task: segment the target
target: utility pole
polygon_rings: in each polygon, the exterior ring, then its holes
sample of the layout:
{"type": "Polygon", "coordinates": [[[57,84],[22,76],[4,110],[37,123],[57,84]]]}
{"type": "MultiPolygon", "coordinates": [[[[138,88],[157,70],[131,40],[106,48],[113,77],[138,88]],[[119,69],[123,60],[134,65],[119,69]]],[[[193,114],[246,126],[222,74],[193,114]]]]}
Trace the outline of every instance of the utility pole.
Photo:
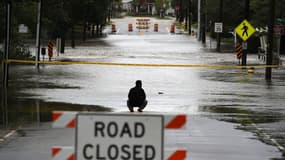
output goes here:
{"type": "Polygon", "coordinates": [[[182,8],[183,4],[182,0],[180,0],[179,4],[180,2],[179,6],[180,4],[179,17],[179,21],[181,24],[184,20],[184,16],[183,18],[184,15],[183,10],[182,8]]]}
{"type": "Polygon", "coordinates": [[[188,30],[188,26],[189,22],[188,24],[189,17],[188,13],[189,15],[189,9],[190,8],[186,7],[185,12],[185,28],[183,29],[188,30]]]}
{"type": "MultiPolygon", "coordinates": [[[[223,0],[220,0],[219,9],[219,22],[222,23],[223,23],[223,0]]],[[[217,47],[216,48],[217,52],[220,52],[221,50],[221,33],[217,33],[217,47]]]]}
{"type": "MultiPolygon", "coordinates": [[[[250,6],[250,1],[249,0],[245,0],[245,19],[248,20],[249,20],[249,16],[250,6]]],[[[243,49],[242,60],[242,66],[246,66],[247,64],[247,48],[245,48],[243,49]]],[[[247,46],[247,45],[248,44],[244,45],[247,46]]],[[[248,42],[243,42],[246,43],[248,42]]]]}
{"type": "Polygon", "coordinates": [[[2,90],[1,105],[1,109],[3,125],[6,127],[8,126],[8,118],[7,111],[8,103],[7,99],[8,95],[8,78],[9,72],[8,67],[8,63],[10,48],[11,29],[11,12],[12,4],[11,0],[6,0],[6,23],[5,44],[4,53],[2,67],[3,65],[3,72],[2,87],[1,92],[2,90]]]}
{"type": "Polygon", "coordinates": [[[36,45],[37,49],[36,58],[36,66],[38,70],[39,68],[40,54],[41,48],[40,50],[41,44],[40,46],[41,42],[41,23],[42,7],[42,0],[39,0],[38,3],[38,10],[37,25],[37,30],[36,45]]]}
{"type": "Polygon", "coordinates": [[[201,0],[198,0],[198,29],[197,33],[198,35],[197,34],[198,41],[201,41],[201,0]]]}
{"type": "Polygon", "coordinates": [[[206,44],[206,0],[201,0],[201,32],[202,44],[206,44]]]}
{"type": "Polygon", "coordinates": [[[8,66],[8,62],[7,62],[9,58],[10,46],[11,28],[11,6],[12,4],[10,0],[7,0],[6,3],[6,32],[5,37],[6,35],[5,42],[4,55],[3,59],[4,59],[2,66],[3,64],[3,78],[2,82],[3,90],[7,90],[8,86],[8,73],[9,75],[8,66]]]}
{"type": "MultiPolygon", "coordinates": [[[[275,0],[270,0],[270,8],[268,16],[269,15],[270,15],[268,23],[268,39],[267,54],[266,65],[272,65],[273,57],[273,28],[275,20],[275,0]]],[[[270,81],[272,78],[272,69],[271,67],[267,67],[266,70],[266,74],[265,76],[266,80],[270,81]]]]}

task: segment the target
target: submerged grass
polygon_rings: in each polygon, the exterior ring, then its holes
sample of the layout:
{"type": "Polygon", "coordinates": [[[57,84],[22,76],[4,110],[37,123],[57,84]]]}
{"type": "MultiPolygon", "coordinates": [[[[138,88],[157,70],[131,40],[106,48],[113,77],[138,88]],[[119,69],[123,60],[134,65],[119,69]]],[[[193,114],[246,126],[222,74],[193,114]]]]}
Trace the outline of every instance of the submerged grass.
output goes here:
{"type": "Polygon", "coordinates": [[[224,121],[241,124],[242,125],[246,125],[264,123],[270,123],[277,122],[281,120],[282,120],[282,114],[274,112],[262,112],[238,108],[222,106],[202,106],[201,108],[200,106],[200,111],[205,112],[216,113],[220,114],[219,119],[224,121]]]}
{"type": "Polygon", "coordinates": [[[6,105],[4,105],[2,97],[0,111],[1,111],[0,118],[0,127],[16,128],[19,126],[31,123],[36,122],[40,119],[40,122],[50,122],[52,119],[52,111],[82,111],[103,112],[109,112],[113,110],[107,107],[96,105],[89,105],[75,104],[56,102],[47,102],[42,100],[27,98],[32,96],[22,94],[21,96],[17,95],[17,96],[9,94],[6,105]]]}

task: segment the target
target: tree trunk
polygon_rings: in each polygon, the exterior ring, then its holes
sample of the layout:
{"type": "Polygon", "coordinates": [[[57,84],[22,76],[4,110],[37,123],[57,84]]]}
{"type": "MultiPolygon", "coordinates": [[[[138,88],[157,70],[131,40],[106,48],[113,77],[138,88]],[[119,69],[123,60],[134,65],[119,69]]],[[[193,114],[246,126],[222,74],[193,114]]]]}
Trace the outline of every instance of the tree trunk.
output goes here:
{"type": "Polygon", "coordinates": [[[202,11],[201,16],[201,33],[202,43],[205,44],[206,44],[206,14],[205,10],[206,10],[205,0],[201,0],[201,13],[202,11]]]}
{"type": "Polygon", "coordinates": [[[71,47],[74,48],[75,48],[75,39],[74,36],[75,38],[74,33],[74,26],[72,26],[71,31],[71,47]]]}
{"type": "MultiPolygon", "coordinates": [[[[220,0],[219,15],[219,22],[223,23],[223,0],[220,0]]],[[[221,50],[221,33],[217,33],[217,47],[216,48],[217,52],[220,52],[221,50]]]]}
{"type": "MultiPolygon", "coordinates": [[[[95,25],[94,24],[90,25],[92,26],[91,31],[91,35],[93,39],[95,36],[95,25]]],[[[97,30],[97,29],[96,28],[96,30],[97,30]]]]}
{"type": "Polygon", "coordinates": [[[191,0],[189,0],[189,14],[188,12],[189,16],[188,21],[189,21],[188,28],[189,35],[193,34],[191,33],[192,27],[192,7],[191,9],[192,5],[191,0]]]}
{"type": "Polygon", "coordinates": [[[62,53],[62,55],[65,51],[65,36],[64,34],[61,38],[61,42],[60,53],[62,53]]]}
{"type": "Polygon", "coordinates": [[[87,27],[86,22],[84,22],[83,31],[83,40],[85,43],[86,39],[86,25],[87,27]]]}
{"type": "Polygon", "coordinates": [[[98,38],[100,31],[100,29],[99,24],[96,24],[96,35],[98,38]]]}

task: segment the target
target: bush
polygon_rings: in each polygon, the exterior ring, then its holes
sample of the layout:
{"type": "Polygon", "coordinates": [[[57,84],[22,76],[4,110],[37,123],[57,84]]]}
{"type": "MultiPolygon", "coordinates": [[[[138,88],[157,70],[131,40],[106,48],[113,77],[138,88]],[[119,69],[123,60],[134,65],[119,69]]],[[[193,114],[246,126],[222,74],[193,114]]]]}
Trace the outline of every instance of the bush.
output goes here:
{"type": "Polygon", "coordinates": [[[17,46],[11,50],[11,52],[9,56],[9,59],[18,59],[25,60],[33,58],[31,55],[31,50],[30,52],[29,46],[25,45],[19,45],[17,46]]]}
{"type": "MultiPolygon", "coordinates": [[[[28,46],[26,46],[22,45],[22,46],[13,47],[10,52],[9,57],[9,59],[18,59],[25,60],[34,58],[35,57],[31,56],[31,52],[28,46]]],[[[4,58],[4,51],[2,50],[0,50],[0,60],[3,60],[4,58]]]]}

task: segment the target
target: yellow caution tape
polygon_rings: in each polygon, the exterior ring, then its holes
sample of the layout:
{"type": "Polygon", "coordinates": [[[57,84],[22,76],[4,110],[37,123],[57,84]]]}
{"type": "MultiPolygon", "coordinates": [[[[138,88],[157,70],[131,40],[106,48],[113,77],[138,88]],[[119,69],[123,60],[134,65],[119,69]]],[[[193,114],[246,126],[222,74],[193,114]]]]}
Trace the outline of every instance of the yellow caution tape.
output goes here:
{"type": "MultiPolygon", "coordinates": [[[[195,64],[150,64],[130,63],[123,63],[103,62],[79,62],[81,61],[75,62],[71,62],[53,61],[40,61],[37,63],[41,64],[60,65],[67,65],[78,64],[97,65],[117,66],[124,66],[143,67],[174,67],[193,68],[201,68],[220,69],[256,69],[273,68],[277,68],[280,66],[276,65],[254,65],[244,66],[224,65],[215,65],[195,64]]],[[[28,60],[19,60],[11,59],[6,61],[9,63],[21,63],[32,64],[36,64],[36,61],[28,60]]]]}

